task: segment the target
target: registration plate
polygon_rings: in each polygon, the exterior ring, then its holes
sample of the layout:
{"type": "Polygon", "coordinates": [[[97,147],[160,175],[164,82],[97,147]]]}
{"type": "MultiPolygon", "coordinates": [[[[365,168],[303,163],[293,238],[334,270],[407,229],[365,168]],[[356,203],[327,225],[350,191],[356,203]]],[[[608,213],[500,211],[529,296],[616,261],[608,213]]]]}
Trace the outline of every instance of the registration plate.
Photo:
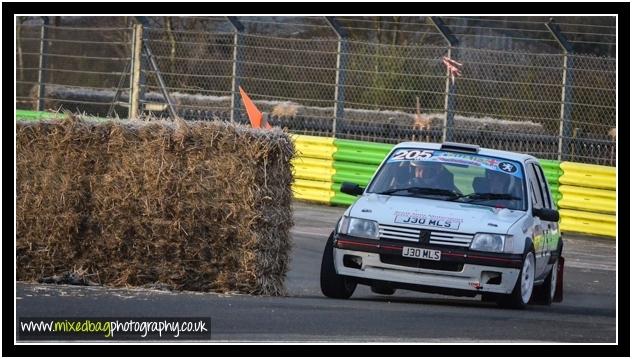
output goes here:
{"type": "Polygon", "coordinates": [[[408,247],[403,247],[402,255],[405,257],[425,259],[430,260],[439,261],[441,258],[441,251],[437,250],[433,250],[420,248],[408,247]]]}

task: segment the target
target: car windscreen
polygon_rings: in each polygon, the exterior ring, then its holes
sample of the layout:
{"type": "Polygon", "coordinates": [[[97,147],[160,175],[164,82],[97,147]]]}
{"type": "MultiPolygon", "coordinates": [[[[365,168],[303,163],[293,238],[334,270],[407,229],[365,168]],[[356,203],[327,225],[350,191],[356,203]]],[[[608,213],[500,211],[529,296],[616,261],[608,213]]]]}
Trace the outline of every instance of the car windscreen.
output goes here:
{"type": "Polygon", "coordinates": [[[526,210],[526,200],[523,168],[519,162],[495,157],[469,153],[413,148],[402,148],[394,151],[380,169],[368,188],[367,192],[399,196],[422,197],[448,201],[464,202],[493,207],[520,210],[526,210]]]}

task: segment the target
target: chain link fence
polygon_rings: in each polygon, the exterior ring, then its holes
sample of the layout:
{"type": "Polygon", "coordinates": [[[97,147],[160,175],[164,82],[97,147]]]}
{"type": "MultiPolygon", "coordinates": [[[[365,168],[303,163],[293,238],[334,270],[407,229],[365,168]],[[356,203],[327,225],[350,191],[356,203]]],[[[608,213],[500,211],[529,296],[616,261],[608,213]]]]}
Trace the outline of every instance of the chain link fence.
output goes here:
{"type": "MultiPolygon", "coordinates": [[[[530,153],[538,157],[608,165],[616,164],[616,58],[563,51],[542,21],[526,22],[539,37],[524,40],[525,22],[493,27],[492,36],[482,32],[468,33],[469,29],[491,30],[480,24],[481,19],[445,18],[445,26],[460,43],[449,44],[443,31],[428,18],[398,18],[394,21],[339,18],[190,17],[148,18],[113,18],[106,27],[53,25],[34,18],[19,22],[16,31],[16,100],[18,109],[73,110],[100,116],[129,117],[133,96],[139,96],[139,114],[170,117],[167,95],[178,115],[189,120],[219,120],[249,123],[240,100],[238,85],[246,91],[271,124],[296,133],[392,143],[409,140],[439,142],[447,140],[477,144],[483,147],[530,153]],[[442,60],[445,55],[461,63],[461,75],[451,79],[442,60]],[[140,69],[135,80],[135,61],[140,69]]],[[[592,33],[610,36],[611,26],[590,24],[592,33]]],[[[583,42],[576,29],[567,36],[575,46],[583,42]]]]}

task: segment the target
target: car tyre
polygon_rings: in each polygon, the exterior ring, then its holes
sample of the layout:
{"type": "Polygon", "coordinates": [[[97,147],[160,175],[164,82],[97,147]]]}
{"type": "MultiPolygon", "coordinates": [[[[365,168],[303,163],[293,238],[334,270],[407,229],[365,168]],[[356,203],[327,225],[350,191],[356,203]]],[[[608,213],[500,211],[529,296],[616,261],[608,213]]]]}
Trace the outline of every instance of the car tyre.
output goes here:
{"type": "Polygon", "coordinates": [[[351,297],[355,290],[357,283],[346,277],[337,274],[334,264],[333,247],[333,238],[334,236],[333,231],[326,244],[322,259],[320,278],[320,284],[322,293],[327,297],[339,299],[347,299],[351,297]]]}
{"type": "Polygon", "coordinates": [[[499,301],[499,305],[504,308],[523,309],[529,302],[533,294],[535,274],[535,256],[533,251],[528,251],[524,257],[522,263],[522,267],[512,293],[506,295],[499,301]]]}
{"type": "Polygon", "coordinates": [[[559,258],[562,252],[562,244],[560,240],[556,254],[557,258],[545,280],[542,285],[539,286],[534,289],[533,298],[533,303],[543,305],[551,305],[555,296],[556,292],[558,277],[558,268],[560,263],[559,258]]]}
{"type": "Polygon", "coordinates": [[[547,276],[543,284],[537,288],[534,292],[534,301],[536,304],[547,305],[551,305],[554,297],[557,284],[557,276],[559,263],[559,259],[555,261],[550,272],[547,276]]]}

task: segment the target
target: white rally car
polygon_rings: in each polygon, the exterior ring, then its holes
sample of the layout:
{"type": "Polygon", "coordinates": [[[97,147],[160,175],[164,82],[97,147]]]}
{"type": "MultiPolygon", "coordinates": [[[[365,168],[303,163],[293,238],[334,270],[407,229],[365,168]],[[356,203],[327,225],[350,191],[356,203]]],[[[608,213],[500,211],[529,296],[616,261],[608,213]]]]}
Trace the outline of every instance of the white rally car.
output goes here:
{"type": "Polygon", "coordinates": [[[396,288],[469,297],[482,294],[482,299],[496,301],[502,306],[521,308],[531,301],[544,304],[562,300],[563,246],[558,225],[559,216],[542,169],[536,158],[528,155],[482,148],[466,144],[407,142],[395,146],[382,163],[366,188],[352,183],[344,183],[341,189],[344,193],[360,196],[344,213],[326,244],[321,265],[321,291],[328,297],[349,299],[358,284],[371,286],[372,291],[379,294],[394,294],[396,288]]]}

